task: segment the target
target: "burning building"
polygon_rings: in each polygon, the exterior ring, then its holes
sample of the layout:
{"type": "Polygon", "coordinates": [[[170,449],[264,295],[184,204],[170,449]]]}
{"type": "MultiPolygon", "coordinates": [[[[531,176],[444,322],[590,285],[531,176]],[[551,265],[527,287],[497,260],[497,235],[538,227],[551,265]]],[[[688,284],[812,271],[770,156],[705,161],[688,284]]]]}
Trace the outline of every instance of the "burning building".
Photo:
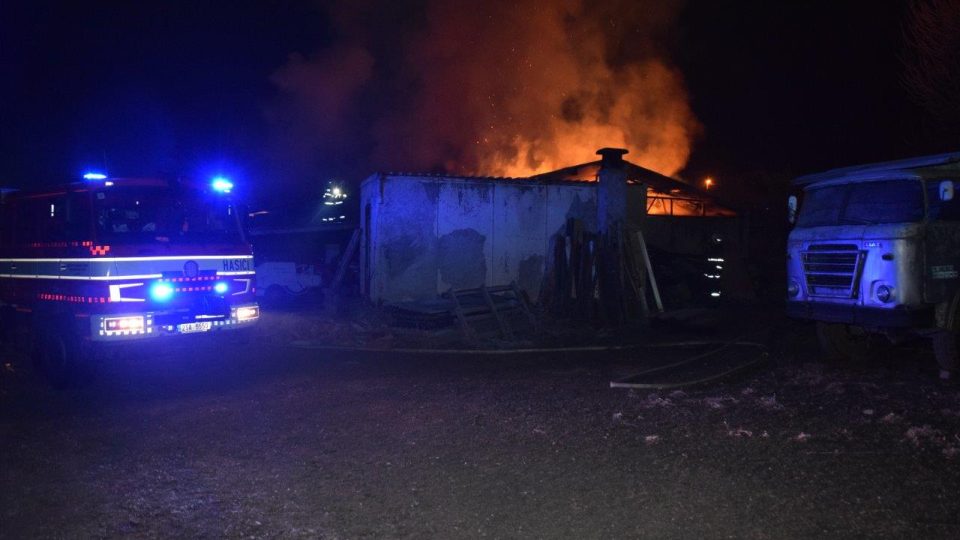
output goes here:
{"type": "MultiPolygon", "coordinates": [[[[548,259],[557,235],[562,235],[570,219],[578,220],[587,231],[597,231],[598,178],[601,168],[600,160],[524,178],[434,175],[417,173],[376,173],[367,178],[361,185],[361,225],[362,229],[361,278],[362,293],[374,302],[432,299],[446,290],[516,282],[533,300],[539,297],[548,259]]],[[[625,161],[628,224],[641,227],[651,248],[672,252],[699,255],[711,254],[720,239],[733,248],[743,245],[736,213],[696,187],[625,161]]]]}

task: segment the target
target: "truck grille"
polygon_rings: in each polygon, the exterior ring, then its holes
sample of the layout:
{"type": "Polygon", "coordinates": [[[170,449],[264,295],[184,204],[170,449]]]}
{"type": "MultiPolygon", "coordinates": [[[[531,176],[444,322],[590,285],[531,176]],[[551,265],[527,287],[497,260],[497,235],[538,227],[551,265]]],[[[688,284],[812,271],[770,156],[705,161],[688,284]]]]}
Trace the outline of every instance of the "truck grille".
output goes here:
{"type": "Polygon", "coordinates": [[[858,282],[864,254],[855,244],[820,244],[809,246],[807,251],[802,252],[803,266],[808,291],[811,296],[824,296],[846,298],[856,298],[858,290],[858,282]]]}

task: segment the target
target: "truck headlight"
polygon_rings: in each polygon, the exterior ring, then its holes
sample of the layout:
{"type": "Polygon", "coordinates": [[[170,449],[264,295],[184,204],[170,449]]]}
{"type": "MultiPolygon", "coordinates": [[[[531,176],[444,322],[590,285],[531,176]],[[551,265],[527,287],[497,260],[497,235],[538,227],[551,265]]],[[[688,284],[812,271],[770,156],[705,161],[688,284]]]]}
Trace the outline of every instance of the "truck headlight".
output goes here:
{"type": "Polygon", "coordinates": [[[259,317],[259,310],[258,306],[247,306],[243,307],[238,307],[235,312],[236,316],[238,322],[242,322],[254,320],[259,317]]]}
{"type": "Polygon", "coordinates": [[[800,292],[800,284],[795,280],[792,279],[788,281],[787,292],[788,296],[792,298],[798,296],[800,292]]]}
{"type": "Polygon", "coordinates": [[[882,302],[886,303],[890,302],[893,298],[893,292],[892,288],[886,285],[879,285],[876,290],[876,298],[882,302]]]}

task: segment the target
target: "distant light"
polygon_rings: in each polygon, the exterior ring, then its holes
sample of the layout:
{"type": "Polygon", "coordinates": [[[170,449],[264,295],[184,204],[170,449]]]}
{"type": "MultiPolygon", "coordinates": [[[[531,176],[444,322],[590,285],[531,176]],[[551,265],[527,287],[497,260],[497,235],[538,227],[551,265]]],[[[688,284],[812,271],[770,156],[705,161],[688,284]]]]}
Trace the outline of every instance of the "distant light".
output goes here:
{"type": "Polygon", "coordinates": [[[232,182],[226,178],[222,177],[215,177],[212,181],[211,185],[214,190],[223,193],[230,193],[234,186],[232,182]]]}
{"type": "Polygon", "coordinates": [[[163,282],[156,282],[150,288],[150,296],[152,300],[159,302],[165,302],[171,299],[174,294],[174,289],[171,284],[163,282]]]}
{"type": "Polygon", "coordinates": [[[229,285],[225,282],[217,282],[214,286],[214,291],[218,294],[225,294],[229,289],[229,285]]]}
{"type": "Polygon", "coordinates": [[[85,180],[104,180],[108,177],[106,174],[95,172],[88,172],[82,175],[85,180]]]}
{"type": "Polygon", "coordinates": [[[114,182],[110,181],[107,181],[103,184],[108,187],[115,185],[114,184],[114,182]]]}
{"type": "Polygon", "coordinates": [[[340,197],[342,193],[341,189],[338,187],[334,187],[332,191],[334,196],[336,197],[340,197]]]}

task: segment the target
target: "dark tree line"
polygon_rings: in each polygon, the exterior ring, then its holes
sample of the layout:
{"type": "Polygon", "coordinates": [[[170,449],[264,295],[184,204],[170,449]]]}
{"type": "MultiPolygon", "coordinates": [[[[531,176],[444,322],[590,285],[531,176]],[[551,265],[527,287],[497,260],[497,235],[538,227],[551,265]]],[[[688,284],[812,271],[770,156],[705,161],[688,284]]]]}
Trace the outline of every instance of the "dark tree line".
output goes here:
{"type": "Polygon", "coordinates": [[[923,114],[921,142],[955,150],[960,147],[960,0],[913,0],[908,7],[904,24],[903,85],[923,114]]]}

